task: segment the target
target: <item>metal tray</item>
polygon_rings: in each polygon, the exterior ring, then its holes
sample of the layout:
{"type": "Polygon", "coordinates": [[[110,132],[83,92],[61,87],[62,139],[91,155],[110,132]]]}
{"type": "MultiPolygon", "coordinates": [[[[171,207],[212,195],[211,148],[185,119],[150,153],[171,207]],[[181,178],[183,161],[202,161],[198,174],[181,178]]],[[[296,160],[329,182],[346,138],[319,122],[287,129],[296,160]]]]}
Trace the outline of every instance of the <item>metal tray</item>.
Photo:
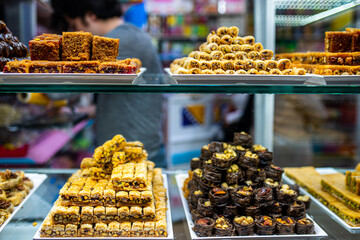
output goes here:
{"type": "Polygon", "coordinates": [[[311,74],[303,75],[256,75],[246,74],[242,75],[234,74],[172,74],[169,68],[165,68],[165,72],[167,72],[171,77],[175,79],[178,84],[190,84],[207,85],[211,84],[216,85],[327,85],[323,77],[323,76],[311,74]]]}
{"type": "Polygon", "coordinates": [[[80,74],[62,73],[5,73],[0,73],[0,84],[128,84],[132,84],[135,79],[146,71],[146,68],[141,68],[139,74],[101,74],[103,73],[90,74],[78,73],[80,74]]]}
{"type": "Polygon", "coordinates": [[[164,239],[170,240],[174,239],[172,223],[170,205],[169,201],[170,201],[169,195],[167,175],[166,174],[162,174],[162,175],[164,182],[164,186],[166,190],[167,202],[167,213],[166,211],[167,224],[168,236],[166,237],[54,237],[50,238],[44,237],[40,237],[40,232],[42,225],[39,227],[33,238],[33,240],[52,240],[56,239],[73,240],[96,240],[113,239],[120,240],[118,239],[125,240],[127,239],[132,240],[139,240],[143,239],[158,240],[166,240],[164,239]]]}
{"type": "MultiPolygon", "coordinates": [[[[322,239],[327,237],[328,236],[326,232],[314,221],[315,229],[316,234],[308,235],[264,235],[242,236],[237,236],[215,237],[198,237],[193,230],[193,226],[194,226],[189,209],[188,208],[187,202],[185,198],[182,193],[182,189],[184,181],[188,176],[188,174],[178,174],[174,177],[176,177],[177,184],[181,197],[182,205],[183,203],[185,213],[190,234],[192,239],[200,240],[221,239],[322,239]]],[[[310,218],[309,216],[306,217],[310,218]]]]}
{"type": "Polygon", "coordinates": [[[47,177],[47,175],[45,174],[35,174],[29,173],[24,175],[33,181],[33,187],[29,192],[28,194],[19,205],[14,208],[14,210],[6,221],[0,227],[0,232],[4,229],[7,224],[11,221],[12,217],[14,217],[17,212],[21,209],[23,205],[31,196],[43,182],[47,177]]]}
{"type": "Polygon", "coordinates": [[[360,76],[358,75],[336,75],[334,76],[323,76],[324,79],[328,85],[360,85],[360,76]]]}
{"type": "MultiPolygon", "coordinates": [[[[348,231],[351,233],[360,233],[360,227],[355,227],[351,226],[338,216],[322,203],[317,199],[305,190],[304,189],[300,187],[300,191],[304,194],[308,195],[311,199],[313,203],[315,203],[325,212],[333,219],[337,222],[348,231]]],[[[338,173],[337,169],[331,168],[316,168],[317,169],[315,170],[321,174],[325,174],[338,173]]],[[[286,182],[290,184],[294,184],[295,182],[284,174],[283,175],[282,179],[286,182]]]]}

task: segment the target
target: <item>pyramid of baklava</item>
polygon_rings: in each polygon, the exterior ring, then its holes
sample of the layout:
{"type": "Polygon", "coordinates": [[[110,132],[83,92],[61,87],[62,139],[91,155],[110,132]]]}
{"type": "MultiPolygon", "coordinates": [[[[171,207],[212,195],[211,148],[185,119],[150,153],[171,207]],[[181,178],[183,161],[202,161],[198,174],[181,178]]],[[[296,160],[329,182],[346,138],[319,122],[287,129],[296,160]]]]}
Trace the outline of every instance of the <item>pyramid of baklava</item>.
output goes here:
{"type": "Polygon", "coordinates": [[[273,60],[273,51],[267,49],[263,49],[262,43],[256,43],[255,38],[251,36],[240,37],[238,28],[234,26],[232,27],[221,27],[211,33],[207,37],[207,42],[201,44],[198,51],[193,51],[186,57],[174,60],[170,67],[170,71],[174,74],[260,74],[265,75],[269,74],[284,75],[302,75],[306,73],[303,68],[292,68],[291,60],[287,59],[273,60]]]}
{"type": "Polygon", "coordinates": [[[147,159],[147,153],[142,143],[137,141],[128,143],[122,135],[117,135],[94,150],[93,158],[84,158],[81,164],[81,169],[71,176],[59,192],[59,197],[43,224],[41,231],[41,237],[167,237],[166,206],[166,192],[164,188],[161,168],[154,168],[155,164],[147,159]]]}

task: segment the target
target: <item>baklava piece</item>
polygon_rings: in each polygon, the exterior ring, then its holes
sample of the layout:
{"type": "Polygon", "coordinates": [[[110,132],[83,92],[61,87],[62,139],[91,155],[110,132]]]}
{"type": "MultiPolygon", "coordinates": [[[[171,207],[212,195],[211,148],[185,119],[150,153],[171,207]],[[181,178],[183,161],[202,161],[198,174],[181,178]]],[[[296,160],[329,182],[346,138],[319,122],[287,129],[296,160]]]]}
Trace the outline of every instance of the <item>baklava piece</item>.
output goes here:
{"type": "Polygon", "coordinates": [[[94,235],[94,229],[92,224],[81,224],[79,229],[78,232],[78,237],[93,237],[94,235]]]}
{"type": "Polygon", "coordinates": [[[20,61],[14,60],[16,61],[11,61],[6,64],[3,70],[4,73],[29,73],[29,69],[31,65],[31,62],[28,60],[24,60],[20,61]]]}
{"type": "Polygon", "coordinates": [[[250,216],[236,216],[233,221],[237,234],[237,235],[241,236],[245,236],[254,235],[255,227],[255,223],[254,219],[250,216]]]}
{"type": "Polygon", "coordinates": [[[92,60],[107,61],[114,61],[118,55],[119,45],[119,39],[115,39],[106,37],[95,36],[93,37],[92,48],[92,54],[91,58],[92,60]]]}
{"type": "Polygon", "coordinates": [[[325,32],[325,51],[328,52],[350,52],[351,50],[352,37],[352,33],[348,32],[340,32],[332,31],[334,32],[327,31],[329,32],[325,32]]]}
{"type": "Polygon", "coordinates": [[[93,37],[91,33],[87,32],[63,32],[62,37],[62,52],[61,57],[63,61],[85,61],[90,60],[91,52],[92,41],[93,37]]]}
{"type": "Polygon", "coordinates": [[[29,73],[62,73],[63,71],[63,62],[59,61],[31,61],[31,63],[29,69],[29,73]]]}
{"type": "Polygon", "coordinates": [[[100,63],[99,68],[99,73],[121,74],[136,74],[137,72],[137,71],[136,67],[132,65],[128,65],[121,62],[113,61],[111,62],[104,62],[100,63]]]}
{"type": "Polygon", "coordinates": [[[32,61],[38,60],[55,61],[60,61],[61,43],[61,36],[56,34],[43,34],[39,36],[38,36],[31,40],[29,42],[30,57],[32,61]]]}
{"type": "Polygon", "coordinates": [[[98,61],[67,61],[69,62],[64,62],[63,69],[63,73],[97,73],[100,62],[98,61]]]}

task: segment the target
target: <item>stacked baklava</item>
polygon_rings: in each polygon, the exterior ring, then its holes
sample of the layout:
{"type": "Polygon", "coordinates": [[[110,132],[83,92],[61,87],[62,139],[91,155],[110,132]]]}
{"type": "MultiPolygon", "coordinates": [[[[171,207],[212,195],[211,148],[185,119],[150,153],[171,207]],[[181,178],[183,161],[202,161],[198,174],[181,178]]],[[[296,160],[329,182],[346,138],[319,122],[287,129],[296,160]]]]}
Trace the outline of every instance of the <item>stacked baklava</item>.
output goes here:
{"type": "Polygon", "coordinates": [[[173,74],[260,74],[265,75],[269,74],[282,75],[304,75],[306,70],[299,68],[293,68],[290,60],[288,59],[273,60],[273,51],[267,49],[263,49],[262,43],[256,43],[255,38],[251,36],[240,37],[238,28],[234,26],[232,27],[221,27],[211,33],[207,37],[207,42],[201,44],[198,51],[194,51],[189,54],[188,57],[177,59],[171,64],[170,69],[173,74]]]}
{"type": "Polygon", "coordinates": [[[4,67],[4,72],[9,73],[99,73],[122,74],[134,74],[140,72],[141,61],[135,58],[122,60],[117,60],[119,45],[119,39],[98,36],[94,36],[88,32],[65,32],[61,35],[53,34],[44,34],[37,36],[29,42],[30,55],[31,61],[27,60],[10,62],[4,67]]]}
{"type": "Polygon", "coordinates": [[[0,226],[2,225],[14,210],[14,206],[18,206],[23,200],[29,192],[33,187],[33,183],[29,178],[25,177],[24,172],[20,171],[13,172],[9,170],[4,171],[0,173],[0,226]]]}
{"type": "Polygon", "coordinates": [[[83,159],[80,170],[73,174],[59,192],[59,197],[42,225],[41,232],[41,237],[167,237],[166,210],[166,192],[160,168],[154,168],[155,164],[147,159],[147,153],[141,142],[127,142],[123,136],[117,135],[96,149],[92,158],[83,159]]]}
{"type": "Polygon", "coordinates": [[[302,52],[276,54],[276,59],[281,58],[287,58],[291,60],[294,66],[306,69],[307,73],[311,73],[323,75],[360,75],[360,52],[359,43],[360,29],[348,28],[343,32],[325,32],[325,52],[312,52],[300,53],[302,52]]]}
{"type": "Polygon", "coordinates": [[[306,217],[306,210],[310,205],[310,197],[299,194],[299,186],[282,184],[282,169],[272,164],[273,160],[273,153],[261,145],[253,145],[251,136],[243,132],[234,134],[233,143],[214,142],[202,147],[200,157],[191,160],[191,170],[188,177],[184,183],[184,195],[187,201],[194,225],[193,229],[197,235],[201,237],[245,235],[267,235],[314,234],[314,224],[312,220],[306,217]]]}

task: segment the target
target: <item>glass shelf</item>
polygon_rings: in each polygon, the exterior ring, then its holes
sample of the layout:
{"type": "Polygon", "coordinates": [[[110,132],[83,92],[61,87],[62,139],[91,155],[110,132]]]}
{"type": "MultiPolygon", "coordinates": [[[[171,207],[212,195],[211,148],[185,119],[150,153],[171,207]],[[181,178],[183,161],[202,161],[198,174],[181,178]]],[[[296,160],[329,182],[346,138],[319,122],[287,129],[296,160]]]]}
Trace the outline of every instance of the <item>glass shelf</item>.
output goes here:
{"type": "Polygon", "coordinates": [[[0,93],[38,92],[80,92],[103,93],[110,93],[114,92],[127,93],[238,93],[261,94],[356,94],[360,93],[360,86],[310,86],[288,85],[244,85],[240,86],[236,85],[160,85],[162,84],[154,85],[131,85],[127,86],[117,85],[72,85],[74,84],[66,85],[67,84],[59,85],[34,85],[28,84],[23,86],[15,85],[4,85],[0,86],[0,93]]]}
{"type": "MultiPolygon", "coordinates": [[[[23,206],[23,208],[18,211],[9,223],[0,234],[0,239],[6,239],[11,240],[16,239],[31,240],[37,230],[41,225],[44,219],[58,196],[59,191],[68,178],[76,170],[72,169],[26,169],[26,173],[36,173],[47,174],[48,178],[43,183],[23,206]],[[37,225],[34,224],[36,221],[37,225]]],[[[171,209],[173,222],[174,235],[175,239],[190,239],[190,235],[186,223],[184,211],[180,199],[180,194],[175,183],[175,175],[179,173],[185,173],[188,171],[182,170],[176,171],[164,171],[168,176],[171,209]]],[[[345,240],[352,239],[359,239],[360,235],[350,233],[326,214],[315,204],[311,204],[310,210],[308,212],[321,227],[326,231],[329,236],[327,239],[341,239],[345,240]]]]}
{"type": "Polygon", "coordinates": [[[357,83],[340,85],[310,85],[294,84],[288,85],[270,84],[259,84],[255,85],[245,84],[232,85],[208,84],[177,84],[175,80],[168,75],[164,74],[157,74],[153,75],[147,75],[135,79],[135,84],[122,85],[106,84],[48,84],[11,84],[7,83],[0,84],[0,93],[38,92],[80,92],[103,93],[119,92],[120,93],[228,93],[271,94],[355,94],[360,93],[360,75],[358,80],[356,79],[357,83]]]}

